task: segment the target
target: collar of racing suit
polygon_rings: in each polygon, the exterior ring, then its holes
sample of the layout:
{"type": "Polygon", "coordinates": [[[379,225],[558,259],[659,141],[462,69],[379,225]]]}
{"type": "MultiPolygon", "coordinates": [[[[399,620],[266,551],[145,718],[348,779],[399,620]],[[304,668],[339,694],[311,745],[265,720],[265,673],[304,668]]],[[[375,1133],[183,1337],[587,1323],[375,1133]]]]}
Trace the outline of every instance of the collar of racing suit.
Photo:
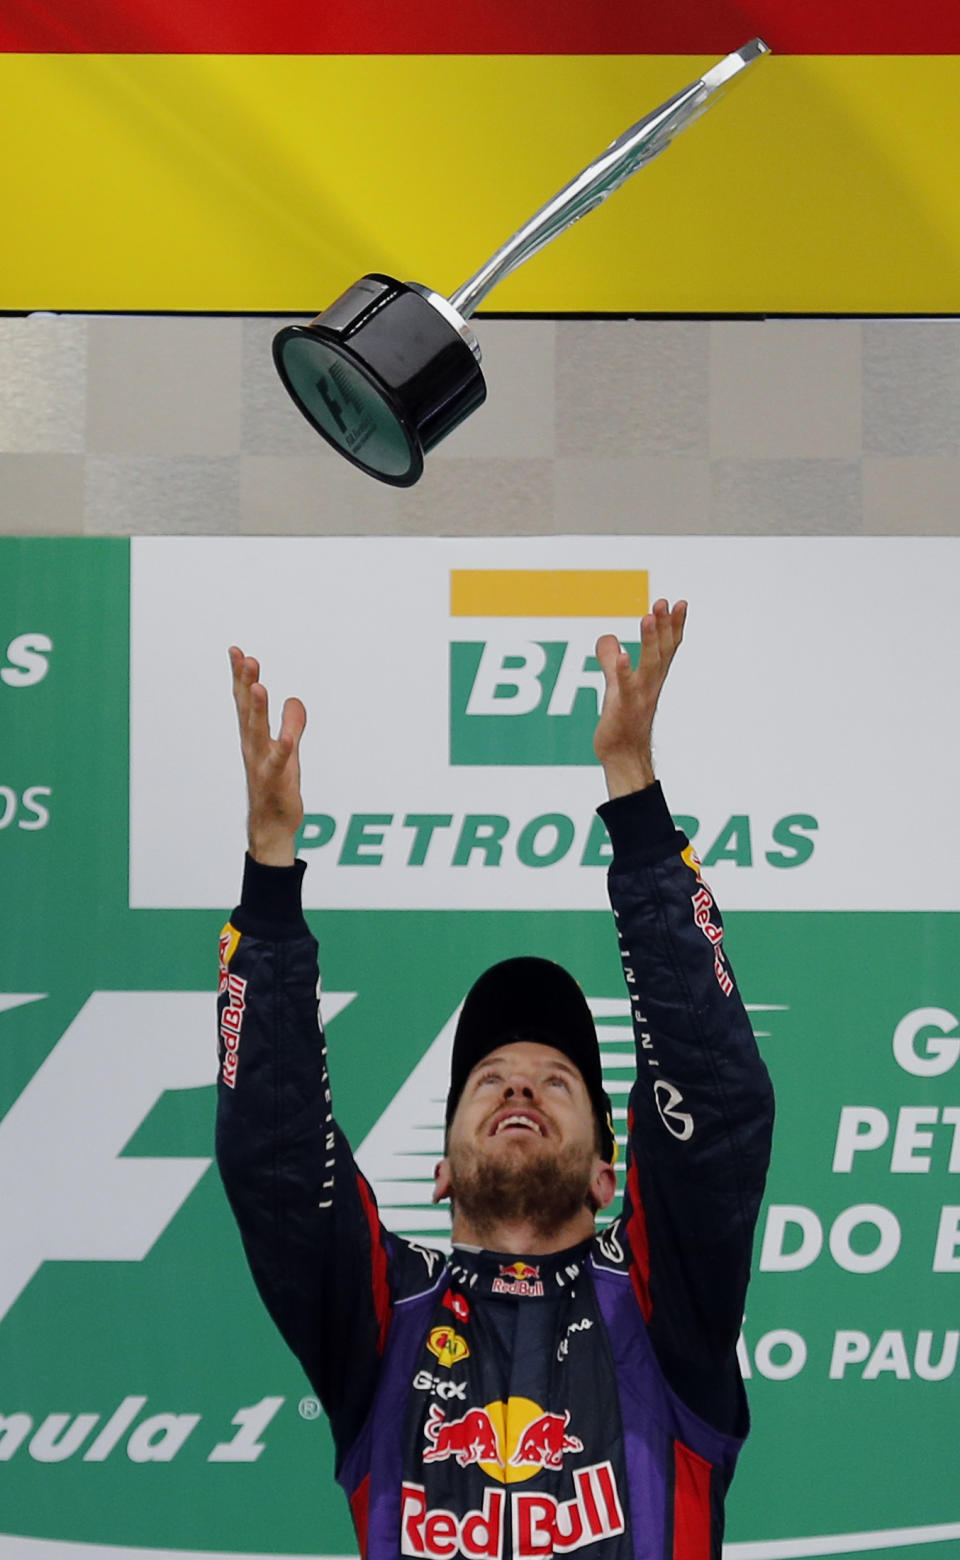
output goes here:
{"type": "Polygon", "coordinates": [[[575,1284],[593,1245],[592,1238],[560,1252],[525,1256],[459,1245],[453,1245],[449,1271],[456,1284],[467,1294],[533,1299],[556,1297],[575,1284]]]}

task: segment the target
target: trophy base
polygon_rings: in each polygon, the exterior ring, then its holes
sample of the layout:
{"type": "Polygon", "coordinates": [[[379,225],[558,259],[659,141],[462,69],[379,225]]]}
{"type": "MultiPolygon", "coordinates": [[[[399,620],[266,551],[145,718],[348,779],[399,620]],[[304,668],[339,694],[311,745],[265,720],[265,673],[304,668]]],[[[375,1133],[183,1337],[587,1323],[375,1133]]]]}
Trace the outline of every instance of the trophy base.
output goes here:
{"type": "Polygon", "coordinates": [[[273,340],[273,355],[281,380],[304,416],[322,437],[361,470],[391,485],[410,486],[422,475],[425,454],[484,402],[487,390],[479,364],[480,349],[472,330],[447,300],[417,284],[406,284],[379,273],[362,277],[308,325],[284,327],[273,340]]]}

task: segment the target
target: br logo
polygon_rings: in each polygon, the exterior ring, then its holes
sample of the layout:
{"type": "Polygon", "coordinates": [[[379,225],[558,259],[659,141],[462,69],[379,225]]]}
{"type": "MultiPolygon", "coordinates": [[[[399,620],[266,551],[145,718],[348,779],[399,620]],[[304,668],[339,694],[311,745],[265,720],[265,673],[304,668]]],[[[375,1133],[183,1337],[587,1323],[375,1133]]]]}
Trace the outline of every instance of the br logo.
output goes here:
{"type": "MultiPolygon", "coordinates": [[[[593,763],[592,737],[603,695],[603,676],[593,652],[598,633],[626,624],[633,628],[648,608],[649,590],[647,571],[511,570],[454,570],[451,574],[451,617],[462,621],[463,637],[450,641],[450,765],[584,765],[593,763]]],[[[635,657],[638,642],[624,638],[623,644],[635,657]]]]}

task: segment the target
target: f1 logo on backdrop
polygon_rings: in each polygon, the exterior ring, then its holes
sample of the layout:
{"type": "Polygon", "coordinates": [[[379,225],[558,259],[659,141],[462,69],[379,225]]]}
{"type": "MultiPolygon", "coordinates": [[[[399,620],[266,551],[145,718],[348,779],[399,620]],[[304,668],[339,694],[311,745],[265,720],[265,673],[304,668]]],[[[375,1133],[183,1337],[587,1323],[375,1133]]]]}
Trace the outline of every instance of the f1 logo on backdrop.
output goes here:
{"type": "MultiPolygon", "coordinates": [[[[170,1224],[209,1167],[210,1157],[144,1156],[127,1153],[127,1144],[166,1092],[213,1085],[216,1075],[213,998],[209,991],[94,991],[0,1121],[0,1290],[0,1322],[45,1261],[141,1262],[170,1224]]],[[[351,1001],[354,993],[325,993],[324,1012],[328,1022],[351,1001]]],[[[42,994],[0,994],[0,1013],[43,999],[42,994]]]]}
{"type": "MultiPolygon", "coordinates": [[[[623,619],[635,625],[649,608],[648,571],[512,570],[452,570],[450,617],[474,620],[472,637],[452,640],[450,647],[450,765],[593,765],[592,738],[603,694],[603,675],[594,655],[597,622],[607,626],[623,619]],[[485,619],[482,638],[476,638],[478,621],[485,619]]],[[[623,640],[634,657],[638,642],[623,640]]]]}
{"type": "MultiPolygon", "coordinates": [[[[210,1038],[212,999],[208,992],[94,991],[0,1122],[0,1178],[7,1191],[0,1208],[0,1316],[1,1320],[45,1261],[140,1261],[145,1257],[209,1167],[209,1158],[166,1158],[123,1156],[127,1143],[166,1090],[194,1088],[214,1082],[216,1065],[210,1038]]],[[[43,998],[0,994],[0,1010],[43,998]]]]}

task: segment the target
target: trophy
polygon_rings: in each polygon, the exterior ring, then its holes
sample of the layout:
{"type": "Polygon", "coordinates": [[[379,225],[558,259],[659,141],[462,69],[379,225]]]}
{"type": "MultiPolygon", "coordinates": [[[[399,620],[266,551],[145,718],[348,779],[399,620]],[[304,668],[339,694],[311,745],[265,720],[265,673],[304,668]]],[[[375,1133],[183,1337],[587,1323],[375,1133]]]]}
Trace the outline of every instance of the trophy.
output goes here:
{"type": "Polygon", "coordinates": [[[348,460],[373,477],[396,486],[411,486],[422,474],[425,454],[485,401],[480,344],[468,321],[483,299],[509,273],[601,203],[715,101],[721,90],[770,49],[759,37],[717,63],[706,74],[630,127],[520,228],[484,265],[448,298],[419,283],[404,283],[383,274],[364,275],[308,325],[285,326],[273,342],[274,361],[285,387],[314,429],[348,460]]]}

